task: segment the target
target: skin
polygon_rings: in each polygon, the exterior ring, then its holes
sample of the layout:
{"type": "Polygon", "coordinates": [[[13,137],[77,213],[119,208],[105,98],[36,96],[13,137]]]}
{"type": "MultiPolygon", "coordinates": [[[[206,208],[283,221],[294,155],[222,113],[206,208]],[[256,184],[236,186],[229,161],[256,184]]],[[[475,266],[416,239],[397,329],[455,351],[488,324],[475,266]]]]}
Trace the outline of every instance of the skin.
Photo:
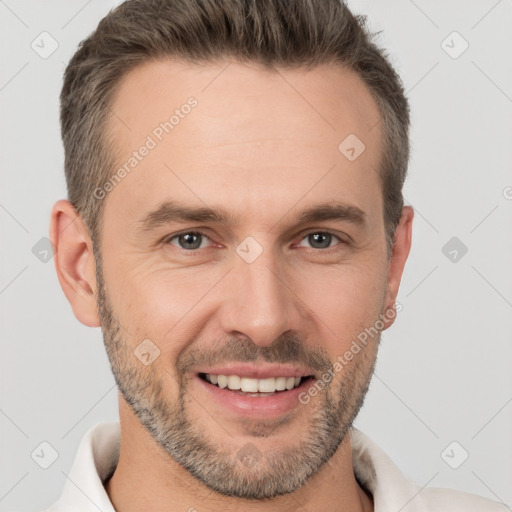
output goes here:
{"type": "MultiPolygon", "coordinates": [[[[86,226],[68,201],[58,200],[51,213],[50,237],[56,248],[55,262],[59,280],[78,320],[89,327],[102,326],[107,351],[120,391],[121,450],[118,466],[105,487],[117,511],[126,512],[144,509],[158,511],[285,511],[298,509],[360,512],[373,510],[373,498],[360,487],[353,473],[349,429],[363,401],[375,364],[380,336],[375,336],[315,397],[278,419],[241,418],[205,396],[195,377],[198,367],[193,361],[246,361],[250,354],[258,365],[265,358],[313,368],[315,376],[347,351],[358,334],[393,308],[411,243],[413,209],[404,206],[390,260],[387,256],[379,167],[382,149],[377,105],[357,75],[343,68],[321,65],[310,71],[300,69],[269,72],[252,65],[228,62],[197,65],[167,60],[148,62],[129,72],[123,79],[111,105],[109,135],[118,149],[118,165],[122,165],[155,128],[193,95],[199,103],[106,197],[101,242],[101,270],[86,226]],[[173,199],[197,207],[226,208],[236,222],[171,222],[144,233],[138,221],[164,201],[173,199]],[[296,218],[305,208],[331,201],[341,201],[365,211],[364,226],[343,219],[297,225],[296,218]],[[352,132],[367,146],[364,152],[351,163],[337,147],[352,132]],[[250,235],[264,250],[251,264],[239,256],[235,249],[250,235]],[[150,339],[161,352],[147,367],[133,353],[143,339],[150,339]],[[251,443],[261,456],[259,463],[250,468],[237,463],[236,455],[251,443]],[[201,247],[192,251],[173,234],[202,231],[201,247]],[[333,234],[326,248],[307,235],[321,232],[333,234]],[[321,434],[329,418],[336,418],[330,432],[321,434]],[[223,495],[218,487],[225,481],[232,487],[223,495]],[[198,460],[191,460],[191,446],[198,450],[198,460]],[[313,450],[309,441],[316,439],[321,449],[313,450]],[[185,444],[180,452],[176,439],[185,444]],[[296,454],[307,454],[308,462],[296,454]]],[[[393,323],[394,316],[384,322],[383,331],[393,323]]]]}

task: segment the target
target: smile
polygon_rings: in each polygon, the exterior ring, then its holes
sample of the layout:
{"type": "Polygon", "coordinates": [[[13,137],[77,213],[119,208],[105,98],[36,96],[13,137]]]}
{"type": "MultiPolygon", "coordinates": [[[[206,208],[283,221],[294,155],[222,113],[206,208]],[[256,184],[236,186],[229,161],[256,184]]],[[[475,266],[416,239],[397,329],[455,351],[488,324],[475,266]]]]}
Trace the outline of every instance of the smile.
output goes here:
{"type": "Polygon", "coordinates": [[[272,377],[260,379],[244,377],[236,375],[220,375],[205,373],[199,373],[200,378],[222,389],[226,388],[233,391],[238,391],[242,393],[251,393],[257,395],[266,395],[293,389],[299,386],[307,377],[272,377]]]}

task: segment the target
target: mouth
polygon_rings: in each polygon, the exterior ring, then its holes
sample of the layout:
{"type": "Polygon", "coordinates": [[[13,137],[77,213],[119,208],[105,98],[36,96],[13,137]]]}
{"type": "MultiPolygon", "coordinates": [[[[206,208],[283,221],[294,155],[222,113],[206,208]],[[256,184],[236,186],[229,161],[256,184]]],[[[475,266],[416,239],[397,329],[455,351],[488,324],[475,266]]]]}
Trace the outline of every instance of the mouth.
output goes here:
{"type": "Polygon", "coordinates": [[[229,391],[242,396],[258,397],[262,397],[285,393],[303,386],[306,381],[313,379],[313,375],[296,377],[291,376],[287,377],[283,376],[262,378],[251,378],[238,375],[228,375],[208,373],[199,373],[198,377],[205,382],[215,387],[229,391]]]}
{"type": "Polygon", "coordinates": [[[299,414],[302,409],[312,407],[304,404],[301,400],[302,393],[308,390],[316,381],[315,374],[310,368],[278,363],[268,364],[238,363],[233,362],[218,366],[198,368],[193,381],[199,396],[204,395],[213,412],[235,419],[277,419],[286,414],[299,414]]]}

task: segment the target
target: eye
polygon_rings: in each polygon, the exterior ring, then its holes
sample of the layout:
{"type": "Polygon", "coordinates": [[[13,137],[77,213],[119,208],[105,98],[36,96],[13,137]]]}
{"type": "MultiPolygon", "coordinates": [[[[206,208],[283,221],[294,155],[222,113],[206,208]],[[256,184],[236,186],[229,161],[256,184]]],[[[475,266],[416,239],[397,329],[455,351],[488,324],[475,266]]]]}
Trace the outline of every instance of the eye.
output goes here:
{"type": "Polygon", "coordinates": [[[303,239],[308,241],[308,243],[312,244],[312,249],[326,249],[331,248],[331,243],[333,239],[337,239],[340,243],[344,243],[339,237],[329,232],[318,231],[316,232],[312,232],[306,235],[303,239]]]}
{"type": "MultiPolygon", "coordinates": [[[[192,251],[208,247],[206,241],[211,239],[208,236],[201,232],[197,231],[187,231],[173,236],[166,239],[165,243],[170,244],[187,251],[192,251]]],[[[307,241],[312,249],[329,249],[333,247],[332,241],[336,240],[340,243],[334,245],[339,245],[345,242],[339,237],[329,232],[321,231],[316,231],[305,235],[298,245],[303,247],[302,241],[307,241]]]]}
{"type": "Polygon", "coordinates": [[[175,235],[167,239],[166,242],[185,250],[194,250],[199,249],[204,247],[202,243],[205,239],[210,239],[206,235],[200,232],[191,231],[175,235]],[[172,243],[176,238],[177,244],[172,243]]]}

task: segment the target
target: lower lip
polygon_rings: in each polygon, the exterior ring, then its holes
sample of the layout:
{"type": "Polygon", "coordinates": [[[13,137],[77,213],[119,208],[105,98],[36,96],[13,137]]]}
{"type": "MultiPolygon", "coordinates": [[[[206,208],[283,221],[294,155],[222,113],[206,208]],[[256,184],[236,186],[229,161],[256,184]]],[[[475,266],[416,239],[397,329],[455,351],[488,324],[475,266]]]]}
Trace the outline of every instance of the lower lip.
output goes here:
{"type": "Polygon", "coordinates": [[[228,390],[227,388],[221,388],[206,381],[196,375],[195,379],[205,392],[217,402],[230,411],[238,415],[242,415],[248,417],[276,417],[291,411],[299,405],[303,405],[299,400],[299,395],[311,385],[313,378],[309,377],[301,382],[299,386],[290,390],[276,392],[272,395],[254,396],[240,394],[235,391],[228,390]]]}

